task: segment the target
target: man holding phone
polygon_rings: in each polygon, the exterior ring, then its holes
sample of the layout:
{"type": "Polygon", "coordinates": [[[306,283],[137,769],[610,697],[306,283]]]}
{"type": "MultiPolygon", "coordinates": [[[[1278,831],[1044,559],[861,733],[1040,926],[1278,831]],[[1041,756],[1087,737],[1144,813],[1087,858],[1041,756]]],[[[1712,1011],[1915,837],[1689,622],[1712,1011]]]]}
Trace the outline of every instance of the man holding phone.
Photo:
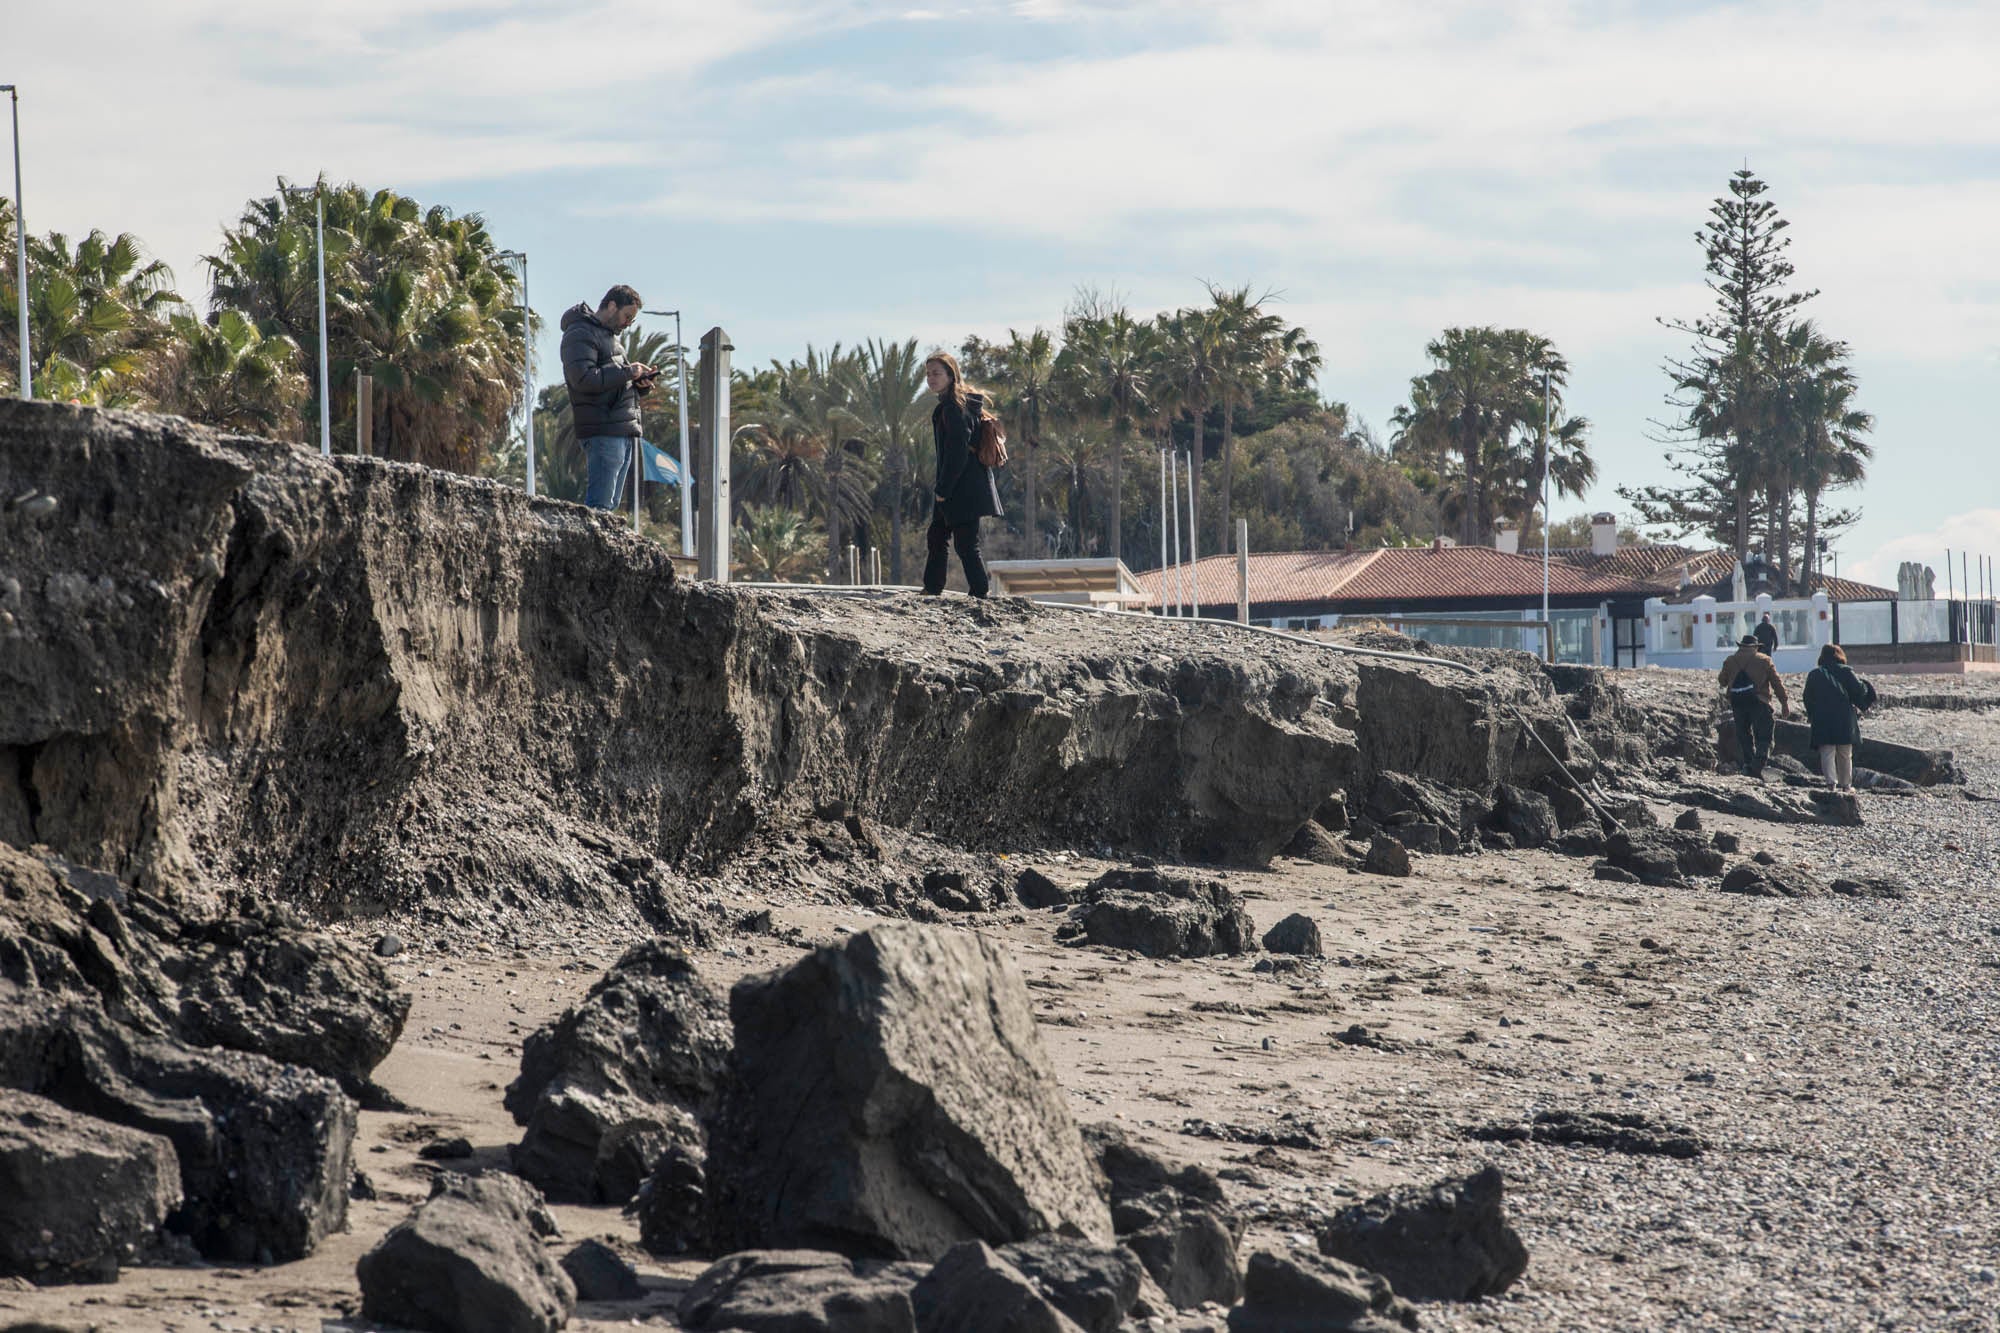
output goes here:
{"type": "Polygon", "coordinates": [[[594,311],[581,302],[561,316],[561,356],[576,436],[588,462],[585,503],[594,508],[608,510],[619,508],[625,479],[631,469],[632,451],[642,432],[639,398],[651,390],[659,372],[650,365],[626,362],[618,337],[640,314],[641,298],[631,286],[613,285],[594,311]]]}

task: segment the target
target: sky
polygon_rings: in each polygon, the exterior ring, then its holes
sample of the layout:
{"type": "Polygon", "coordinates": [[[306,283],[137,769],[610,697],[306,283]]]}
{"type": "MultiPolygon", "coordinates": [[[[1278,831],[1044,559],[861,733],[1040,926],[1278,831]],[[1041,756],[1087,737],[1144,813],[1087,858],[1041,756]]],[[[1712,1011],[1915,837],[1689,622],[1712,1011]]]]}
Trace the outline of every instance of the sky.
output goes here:
{"type": "Polygon", "coordinates": [[[1663,362],[1686,346],[1661,320],[1695,317],[1710,305],[1695,233],[1732,172],[1748,163],[1786,219],[1807,313],[1850,345],[1877,451],[1858,524],[1840,540],[1841,574],[1892,584],[1901,559],[1943,566],[1945,549],[2000,554],[2000,171],[2000,5],[1939,0],[1724,3],[1394,0],[974,0],[916,8],[822,0],[516,3],[512,0],[348,0],[344,3],[101,0],[81,41],[67,7],[21,0],[0,7],[0,82],[19,83],[26,219],[33,230],[136,232],[198,302],[207,288],[200,260],[251,198],[321,173],[485,216],[500,245],[529,253],[530,297],[543,319],[627,281],[654,307],[683,309],[690,343],[712,325],[729,331],[739,367],[795,357],[809,344],[916,336],[928,346],[1055,324],[1079,285],[1114,292],[1142,315],[1202,303],[1206,282],[1257,287],[1323,347],[1322,393],[1348,403],[1381,434],[1440,330],[1465,323],[1525,327],[1553,338],[1572,366],[1569,408],[1590,418],[1600,486],[1555,512],[1624,507],[1614,487],[1667,481],[1663,362]]]}

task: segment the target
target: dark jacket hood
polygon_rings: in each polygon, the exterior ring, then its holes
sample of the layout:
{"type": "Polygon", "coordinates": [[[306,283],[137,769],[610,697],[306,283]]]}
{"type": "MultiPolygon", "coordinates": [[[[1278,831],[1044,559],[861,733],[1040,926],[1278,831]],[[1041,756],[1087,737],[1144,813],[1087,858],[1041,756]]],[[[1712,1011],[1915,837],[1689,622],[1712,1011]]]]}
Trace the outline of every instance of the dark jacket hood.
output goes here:
{"type": "Polygon", "coordinates": [[[559,328],[565,332],[578,322],[586,320],[595,323],[594,312],[588,303],[580,302],[564,312],[559,321],[559,328]]]}

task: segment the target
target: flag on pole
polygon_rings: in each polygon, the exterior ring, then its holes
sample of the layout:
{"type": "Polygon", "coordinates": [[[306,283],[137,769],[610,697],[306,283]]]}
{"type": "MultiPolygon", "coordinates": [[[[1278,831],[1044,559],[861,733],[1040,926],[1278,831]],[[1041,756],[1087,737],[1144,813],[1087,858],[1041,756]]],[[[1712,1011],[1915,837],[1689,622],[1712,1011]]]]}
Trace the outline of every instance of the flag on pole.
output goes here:
{"type": "Polygon", "coordinates": [[[679,466],[675,458],[642,438],[639,442],[642,454],[644,479],[649,482],[678,485],[681,481],[679,466]]]}

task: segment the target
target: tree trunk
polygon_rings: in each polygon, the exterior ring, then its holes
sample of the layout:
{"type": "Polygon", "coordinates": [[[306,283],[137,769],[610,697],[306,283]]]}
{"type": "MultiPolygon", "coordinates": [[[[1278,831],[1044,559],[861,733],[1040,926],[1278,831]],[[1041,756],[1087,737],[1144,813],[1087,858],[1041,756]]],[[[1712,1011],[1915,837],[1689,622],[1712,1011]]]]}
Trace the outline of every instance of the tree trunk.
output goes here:
{"type": "Polygon", "coordinates": [[[1460,447],[1464,462],[1466,489],[1459,525],[1460,544],[1465,545],[1476,544],[1480,513],[1485,506],[1483,456],[1483,448],[1470,419],[1463,413],[1459,422],[1460,447]]]}
{"type": "Polygon", "coordinates": [[[1191,552],[1198,550],[1198,536],[1201,513],[1200,494],[1201,465],[1203,460],[1206,402],[1197,402],[1193,409],[1193,441],[1188,464],[1190,505],[1189,530],[1189,548],[1191,552]]]}
{"type": "Polygon", "coordinates": [[[1233,397],[1226,395],[1223,402],[1223,457],[1224,467],[1221,524],[1222,529],[1216,550],[1225,554],[1234,554],[1233,493],[1233,397]]]}
{"type": "Polygon", "coordinates": [[[1808,486],[1805,490],[1805,509],[1804,546],[1802,556],[1802,566],[1804,570],[1804,586],[1801,591],[1803,595],[1810,596],[1813,591],[1813,580],[1817,558],[1817,520],[1818,494],[1815,488],[1808,486]]]}
{"type": "Polygon", "coordinates": [[[839,582],[843,580],[842,561],[840,557],[840,497],[842,493],[840,456],[837,450],[829,453],[826,471],[827,483],[827,498],[826,503],[828,542],[828,556],[827,571],[830,582],[839,582]]]}
{"type": "Polygon", "coordinates": [[[1111,500],[1109,508],[1110,554],[1114,560],[1122,558],[1122,465],[1125,441],[1121,432],[1114,429],[1112,441],[1111,500]]]}

